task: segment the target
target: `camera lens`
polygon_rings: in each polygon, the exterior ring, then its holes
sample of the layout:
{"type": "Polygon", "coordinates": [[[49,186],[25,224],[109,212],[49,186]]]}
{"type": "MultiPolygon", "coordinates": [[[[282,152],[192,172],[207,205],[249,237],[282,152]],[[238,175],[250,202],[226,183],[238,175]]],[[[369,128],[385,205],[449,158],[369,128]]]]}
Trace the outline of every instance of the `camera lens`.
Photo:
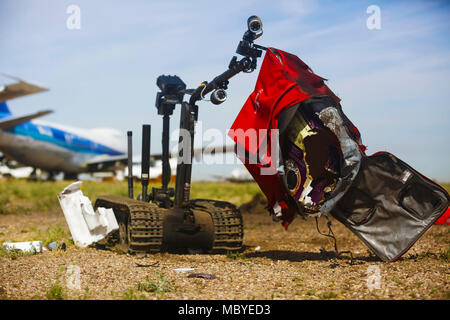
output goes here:
{"type": "Polygon", "coordinates": [[[250,26],[250,31],[254,32],[256,33],[261,27],[259,22],[255,21],[256,22],[252,22],[250,26]]]}
{"type": "Polygon", "coordinates": [[[221,90],[219,90],[216,92],[216,96],[219,100],[223,100],[227,98],[226,97],[225,91],[221,90]]]}
{"type": "Polygon", "coordinates": [[[216,89],[211,95],[211,101],[212,103],[217,105],[222,103],[226,100],[227,96],[226,91],[222,89],[216,89]]]}
{"type": "Polygon", "coordinates": [[[250,32],[254,33],[258,33],[262,31],[262,22],[260,18],[256,16],[252,16],[248,18],[248,28],[250,32]]]}

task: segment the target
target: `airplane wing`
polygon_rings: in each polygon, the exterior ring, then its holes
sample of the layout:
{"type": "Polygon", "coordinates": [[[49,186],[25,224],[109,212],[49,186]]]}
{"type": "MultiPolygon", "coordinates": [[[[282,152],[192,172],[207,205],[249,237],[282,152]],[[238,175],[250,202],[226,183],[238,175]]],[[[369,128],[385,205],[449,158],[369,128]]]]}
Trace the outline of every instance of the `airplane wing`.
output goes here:
{"type": "Polygon", "coordinates": [[[128,156],[126,155],[111,156],[103,155],[95,157],[90,160],[85,162],[83,166],[87,169],[88,172],[113,171],[125,168],[127,166],[128,156]]]}
{"type": "MultiPolygon", "coordinates": [[[[128,162],[128,156],[124,155],[114,156],[100,155],[84,163],[84,167],[86,167],[88,172],[109,171],[113,171],[122,169],[126,167],[128,162]]],[[[212,154],[219,153],[234,152],[236,146],[232,145],[226,145],[222,146],[211,147],[195,148],[194,151],[194,157],[196,160],[200,160],[200,156],[205,153],[212,154]]],[[[158,160],[162,160],[162,154],[152,154],[150,158],[151,161],[158,160]]],[[[173,152],[169,154],[169,158],[173,158],[177,157],[177,152],[173,152]]]]}
{"type": "MultiPolygon", "coordinates": [[[[208,154],[213,155],[217,153],[218,154],[223,153],[234,152],[236,147],[235,145],[224,145],[222,146],[205,147],[199,148],[194,148],[193,153],[194,151],[194,156],[195,160],[200,161],[200,159],[201,155],[208,154]]],[[[162,158],[162,154],[153,154],[152,153],[151,158],[155,160],[161,160],[162,158]]],[[[169,154],[169,158],[177,157],[178,152],[173,152],[169,154]]]]}
{"type": "Polygon", "coordinates": [[[225,145],[221,146],[205,147],[202,148],[194,149],[194,157],[198,162],[200,159],[201,155],[206,153],[211,155],[224,153],[235,152],[236,146],[237,145],[225,145]]]}
{"type": "Polygon", "coordinates": [[[31,94],[40,93],[38,92],[48,91],[48,89],[40,86],[23,81],[19,79],[19,81],[15,83],[3,86],[0,86],[0,103],[9,100],[27,95],[31,94]]]}
{"type": "Polygon", "coordinates": [[[9,129],[22,123],[26,122],[35,118],[41,117],[48,114],[54,112],[51,110],[46,110],[24,116],[15,117],[3,118],[0,122],[0,129],[9,129]]]}

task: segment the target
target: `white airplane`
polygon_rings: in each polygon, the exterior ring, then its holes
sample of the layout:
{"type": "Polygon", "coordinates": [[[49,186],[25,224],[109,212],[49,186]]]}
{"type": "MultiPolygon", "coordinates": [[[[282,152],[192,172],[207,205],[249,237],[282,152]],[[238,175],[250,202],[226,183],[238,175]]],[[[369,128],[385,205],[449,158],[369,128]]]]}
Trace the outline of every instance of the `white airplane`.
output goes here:
{"type": "MultiPolygon", "coordinates": [[[[85,129],[47,122],[35,119],[53,112],[52,110],[46,110],[23,116],[13,116],[8,107],[6,101],[16,98],[45,91],[49,89],[15,78],[18,82],[0,87],[0,150],[3,154],[3,162],[8,165],[11,161],[15,161],[22,165],[48,172],[52,176],[60,172],[64,172],[64,178],[71,179],[76,179],[79,173],[116,173],[125,168],[124,175],[128,175],[126,137],[124,133],[112,128],[105,128],[85,129]]],[[[162,176],[162,154],[152,154],[150,158],[150,178],[154,179],[162,176]]],[[[210,147],[194,149],[194,158],[198,160],[202,153],[210,154],[234,151],[234,146],[224,146],[222,147],[210,147]]],[[[30,168],[18,170],[2,166],[0,172],[12,176],[22,177],[30,172],[30,168]]],[[[133,176],[139,178],[141,171],[141,163],[139,158],[133,156],[133,176]]],[[[177,154],[172,152],[169,161],[172,173],[176,173],[177,159],[177,154]]]]}
{"type": "MultiPolygon", "coordinates": [[[[17,82],[0,87],[0,150],[3,154],[5,161],[14,160],[23,165],[41,169],[52,174],[63,172],[66,178],[75,178],[80,173],[85,172],[96,171],[96,163],[116,156],[123,157],[126,153],[126,139],[123,133],[111,128],[105,128],[85,129],[56,124],[36,119],[54,111],[46,110],[23,116],[14,116],[7,106],[6,101],[16,98],[49,90],[16,78],[17,82]]],[[[106,169],[102,168],[99,172],[106,169]]]]}

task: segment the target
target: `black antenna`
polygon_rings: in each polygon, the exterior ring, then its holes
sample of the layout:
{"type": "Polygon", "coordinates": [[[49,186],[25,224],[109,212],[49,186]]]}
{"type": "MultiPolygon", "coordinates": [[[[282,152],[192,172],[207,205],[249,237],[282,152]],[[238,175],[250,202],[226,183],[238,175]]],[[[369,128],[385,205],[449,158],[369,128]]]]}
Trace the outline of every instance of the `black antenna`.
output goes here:
{"type": "Polygon", "coordinates": [[[132,199],[134,198],[133,191],[133,179],[132,160],[132,131],[128,131],[127,133],[128,145],[128,196],[131,200],[132,199]]]}
{"type": "Polygon", "coordinates": [[[143,125],[142,138],[142,152],[141,173],[142,195],[142,201],[148,202],[148,194],[147,192],[149,180],[150,155],[150,149],[151,125],[143,125]]]}

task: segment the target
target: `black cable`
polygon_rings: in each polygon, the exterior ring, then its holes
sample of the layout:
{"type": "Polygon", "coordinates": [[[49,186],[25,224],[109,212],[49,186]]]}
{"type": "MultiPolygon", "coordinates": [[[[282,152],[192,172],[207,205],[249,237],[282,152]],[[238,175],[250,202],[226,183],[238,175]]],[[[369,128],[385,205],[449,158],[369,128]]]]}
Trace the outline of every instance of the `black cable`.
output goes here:
{"type": "Polygon", "coordinates": [[[331,220],[329,220],[328,216],[325,216],[327,220],[328,232],[328,234],[322,233],[319,228],[318,221],[318,217],[315,217],[316,223],[316,228],[319,234],[330,238],[333,239],[334,244],[334,248],[336,256],[336,258],[339,258],[342,254],[346,253],[350,254],[350,265],[353,265],[354,258],[352,252],[350,251],[343,251],[339,252],[337,245],[337,240],[331,228],[332,224],[331,220]]]}

